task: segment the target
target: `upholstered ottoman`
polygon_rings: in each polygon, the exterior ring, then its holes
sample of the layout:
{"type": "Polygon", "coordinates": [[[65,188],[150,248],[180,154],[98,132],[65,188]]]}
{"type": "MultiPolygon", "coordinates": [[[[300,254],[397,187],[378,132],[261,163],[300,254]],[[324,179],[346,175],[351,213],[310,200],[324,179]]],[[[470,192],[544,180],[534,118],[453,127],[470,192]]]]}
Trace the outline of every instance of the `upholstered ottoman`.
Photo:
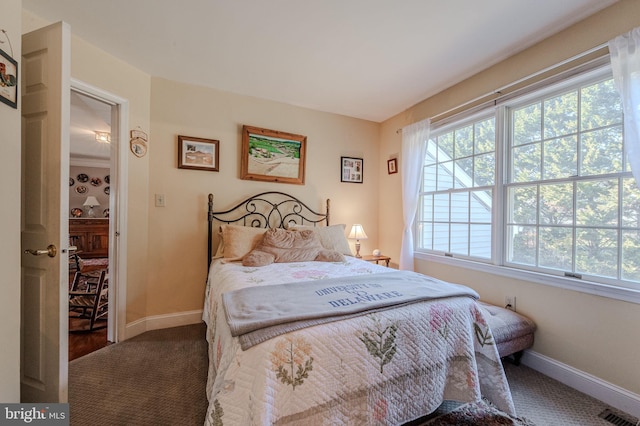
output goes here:
{"type": "Polygon", "coordinates": [[[483,311],[485,317],[491,330],[496,345],[501,358],[513,356],[513,363],[518,365],[525,349],[529,348],[533,345],[536,326],[532,320],[522,315],[510,310],[482,302],[478,302],[483,311]]]}

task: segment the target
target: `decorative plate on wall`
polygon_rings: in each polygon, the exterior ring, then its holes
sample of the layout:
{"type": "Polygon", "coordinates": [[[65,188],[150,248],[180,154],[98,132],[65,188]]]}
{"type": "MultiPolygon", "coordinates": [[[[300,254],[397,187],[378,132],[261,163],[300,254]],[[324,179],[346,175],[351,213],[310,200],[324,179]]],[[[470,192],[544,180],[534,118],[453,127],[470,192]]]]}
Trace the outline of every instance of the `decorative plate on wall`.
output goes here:
{"type": "Polygon", "coordinates": [[[141,139],[137,138],[130,140],[130,148],[131,150],[134,154],[135,155],[140,158],[145,156],[147,152],[147,145],[145,141],[141,139]]]}
{"type": "Polygon", "coordinates": [[[77,175],[77,181],[83,183],[87,182],[89,179],[88,175],[83,173],[77,175]]]}
{"type": "Polygon", "coordinates": [[[87,192],[87,187],[83,185],[78,185],[75,189],[75,191],[79,194],[83,194],[87,192]]]}
{"type": "Polygon", "coordinates": [[[108,195],[110,194],[110,187],[108,186],[104,188],[104,193],[108,195]]]}
{"type": "Polygon", "coordinates": [[[70,177],[69,180],[69,186],[73,186],[75,184],[75,180],[74,179],[70,177]]]}
{"type": "Polygon", "coordinates": [[[96,187],[101,185],[102,184],[102,180],[100,178],[94,177],[90,180],[91,185],[96,186],[96,187]]]}
{"type": "Polygon", "coordinates": [[[71,216],[75,218],[78,218],[82,216],[83,212],[83,210],[79,208],[74,208],[72,209],[71,210],[71,216]]]}
{"type": "Polygon", "coordinates": [[[103,210],[103,215],[105,218],[109,218],[109,210],[111,209],[107,208],[103,210]]]}
{"type": "Polygon", "coordinates": [[[104,178],[104,182],[107,184],[110,184],[110,175],[106,175],[104,178]]]}

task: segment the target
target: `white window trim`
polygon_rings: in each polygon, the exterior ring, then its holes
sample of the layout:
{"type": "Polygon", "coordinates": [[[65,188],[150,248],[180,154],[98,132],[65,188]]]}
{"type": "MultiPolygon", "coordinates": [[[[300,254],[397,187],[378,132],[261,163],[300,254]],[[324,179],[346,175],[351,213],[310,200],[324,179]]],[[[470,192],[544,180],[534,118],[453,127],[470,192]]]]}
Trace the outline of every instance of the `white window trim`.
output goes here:
{"type": "Polygon", "coordinates": [[[416,252],[414,256],[417,259],[466,269],[472,271],[482,272],[535,283],[589,294],[633,303],[640,304],[640,290],[597,283],[589,281],[570,278],[496,265],[424,252],[416,252]]]}

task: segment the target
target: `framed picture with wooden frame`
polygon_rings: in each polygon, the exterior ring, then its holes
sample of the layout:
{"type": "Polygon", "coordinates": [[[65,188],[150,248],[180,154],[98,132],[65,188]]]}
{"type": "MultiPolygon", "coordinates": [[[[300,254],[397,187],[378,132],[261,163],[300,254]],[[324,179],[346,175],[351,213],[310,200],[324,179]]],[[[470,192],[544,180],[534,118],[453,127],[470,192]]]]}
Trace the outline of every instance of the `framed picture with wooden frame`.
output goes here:
{"type": "Polygon", "coordinates": [[[305,180],[305,158],[307,137],[300,135],[244,125],[242,134],[241,179],[281,183],[304,184],[305,180]]]}
{"type": "Polygon", "coordinates": [[[17,87],[18,83],[18,63],[4,51],[0,49],[0,101],[10,106],[16,110],[18,101],[17,96],[18,91],[17,87]]]}
{"type": "Polygon", "coordinates": [[[388,173],[389,174],[394,174],[398,172],[397,163],[397,158],[392,158],[387,161],[388,173]]]}
{"type": "Polygon", "coordinates": [[[219,172],[219,141],[217,140],[178,135],[178,168],[211,171],[219,172]]]}
{"type": "Polygon", "coordinates": [[[341,182],[358,183],[363,183],[363,158],[345,157],[341,157],[341,182]]]}

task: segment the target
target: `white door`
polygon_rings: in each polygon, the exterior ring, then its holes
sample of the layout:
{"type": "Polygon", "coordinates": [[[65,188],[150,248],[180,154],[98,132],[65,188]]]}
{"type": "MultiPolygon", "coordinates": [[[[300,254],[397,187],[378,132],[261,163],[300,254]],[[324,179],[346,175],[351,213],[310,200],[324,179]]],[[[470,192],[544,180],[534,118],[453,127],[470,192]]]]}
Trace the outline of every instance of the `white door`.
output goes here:
{"type": "Polygon", "coordinates": [[[68,388],[68,220],[70,85],[70,27],[64,23],[57,23],[24,35],[22,39],[22,65],[21,79],[22,101],[22,183],[21,234],[23,254],[21,267],[22,313],[21,342],[21,402],[67,402],[68,388]]]}

